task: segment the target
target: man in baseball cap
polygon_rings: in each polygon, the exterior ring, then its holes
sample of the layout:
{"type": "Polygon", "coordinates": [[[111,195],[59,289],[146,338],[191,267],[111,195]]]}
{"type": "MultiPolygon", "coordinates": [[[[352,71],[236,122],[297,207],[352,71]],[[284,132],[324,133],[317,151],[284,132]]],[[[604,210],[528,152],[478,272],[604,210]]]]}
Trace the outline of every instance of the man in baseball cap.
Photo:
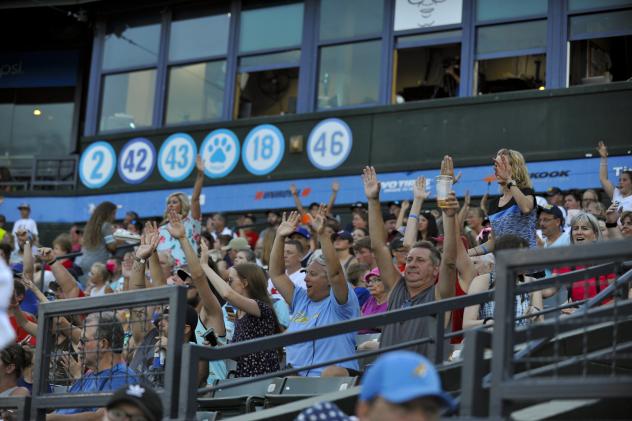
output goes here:
{"type": "MultiPolygon", "coordinates": [[[[360,394],[356,408],[357,418],[361,421],[406,420],[415,420],[424,421],[439,420],[441,413],[446,409],[453,411],[457,405],[451,396],[442,390],[441,382],[436,369],[425,357],[410,351],[395,351],[382,355],[368,370],[363,377],[360,394]]],[[[307,421],[311,419],[322,419],[348,421],[352,419],[342,412],[335,404],[324,402],[307,409],[297,417],[298,421],[307,421]],[[323,419],[320,414],[326,414],[323,419]]]]}
{"type": "Polygon", "coordinates": [[[163,410],[162,403],[158,395],[147,385],[131,384],[118,389],[112,396],[106,407],[106,412],[102,421],[111,421],[125,419],[132,420],[161,421],[163,417],[163,410]]]}

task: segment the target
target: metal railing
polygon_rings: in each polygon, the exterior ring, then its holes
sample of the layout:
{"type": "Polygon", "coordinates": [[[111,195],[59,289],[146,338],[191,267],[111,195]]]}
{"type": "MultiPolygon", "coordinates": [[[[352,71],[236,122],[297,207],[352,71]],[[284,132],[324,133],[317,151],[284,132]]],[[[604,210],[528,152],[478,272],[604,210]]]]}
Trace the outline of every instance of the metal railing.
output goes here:
{"type": "MultiPolygon", "coordinates": [[[[619,327],[632,320],[632,302],[626,298],[631,274],[627,273],[603,290],[568,317],[560,317],[523,328],[515,329],[514,296],[543,286],[546,282],[518,286],[512,281],[517,274],[546,267],[558,266],[563,262],[566,266],[596,264],[613,261],[622,264],[624,260],[632,258],[632,240],[602,242],[587,246],[556,248],[552,254],[548,248],[516,252],[499,252],[496,257],[496,321],[492,338],[492,360],[489,417],[506,417],[510,409],[509,402],[574,398],[601,398],[629,396],[629,392],[632,388],[632,376],[620,374],[615,370],[619,352],[629,349],[629,343],[620,343],[624,337],[619,327]],[[535,364],[548,364],[545,359],[530,356],[530,351],[516,357],[514,350],[517,344],[543,338],[556,338],[549,362],[550,366],[543,369],[535,364]],[[598,349],[590,350],[588,344],[589,327],[596,328],[600,324],[610,326],[612,341],[608,347],[610,352],[598,349]],[[570,361],[568,355],[560,356],[560,334],[574,332],[580,333],[581,351],[570,361]],[[607,375],[590,375],[586,367],[597,358],[605,361],[614,369],[607,375]],[[561,369],[577,363],[583,366],[578,376],[573,369],[570,375],[562,375],[561,369]],[[621,300],[615,293],[625,287],[625,296],[621,300]],[[526,372],[518,373],[520,364],[526,365],[526,372]],[[612,303],[603,304],[603,299],[612,297],[612,303]],[[542,377],[550,371],[554,373],[548,377],[542,377]]],[[[559,285],[570,284],[571,280],[558,277],[551,280],[559,285]]],[[[596,276],[590,269],[581,275],[584,281],[587,276],[596,276]]],[[[601,284],[601,278],[595,277],[595,285],[601,284]]]]}
{"type": "Polygon", "coordinates": [[[164,384],[168,386],[162,391],[157,391],[161,397],[166,416],[175,416],[178,399],[178,388],[170,386],[178,384],[180,374],[181,352],[183,340],[183,329],[177,327],[184,326],[186,303],[186,288],[170,286],[108,295],[97,297],[89,297],[62,300],[41,304],[39,310],[36,355],[31,403],[31,417],[38,420],[44,419],[46,411],[51,409],[96,407],[105,406],[114,389],[107,392],[71,394],[67,393],[48,393],[51,358],[54,354],[55,338],[52,332],[53,318],[65,317],[133,308],[162,305],[169,305],[168,342],[164,370],[164,384]]]}

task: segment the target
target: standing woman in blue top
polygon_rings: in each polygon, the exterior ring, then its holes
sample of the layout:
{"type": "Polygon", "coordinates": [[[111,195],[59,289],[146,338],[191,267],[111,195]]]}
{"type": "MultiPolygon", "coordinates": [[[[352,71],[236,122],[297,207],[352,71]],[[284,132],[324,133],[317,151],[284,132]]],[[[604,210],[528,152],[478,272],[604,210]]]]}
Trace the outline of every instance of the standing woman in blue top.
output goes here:
{"type": "Polygon", "coordinates": [[[488,215],[492,228],[492,235],[487,242],[468,250],[470,256],[484,255],[494,250],[494,238],[498,238],[504,235],[511,234],[521,237],[528,241],[530,249],[536,247],[536,227],[537,211],[535,195],[524,158],[520,152],[508,149],[500,149],[494,160],[495,174],[502,193],[500,197],[494,199],[488,205],[488,215]]]}
{"type": "MultiPolygon", "coordinates": [[[[295,231],[299,221],[299,213],[294,211],[286,218],[285,213],[278,229],[271,252],[269,273],[275,287],[290,306],[291,318],[287,332],[299,331],[360,317],[360,307],[352,286],[346,281],[343,270],[330,237],[325,231],[326,211],[325,205],[321,205],[312,225],[316,232],[322,248],[322,254],[318,249],[312,256],[308,264],[305,280],[306,288],[296,287],[286,274],[283,255],[285,239],[295,231]]],[[[288,346],[286,354],[288,365],[297,368],[328,361],[334,359],[355,355],[355,332],[288,346]]],[[[341,364],[301,371],[299,375],[310,376],[342,376],[357,375],[359,369],[356,359],[341,364]]]]}
{"type": "Polygon", "coordinates": [[[169,252],[174,259],[176,267],[181,267],[186,265],[186,258],[178,240],[172,237],[167,228],[169,221],[169,213],[172,209],[181,216],[181,221],[185,228],[186,235],[195,253],[197,253],[201,235],[201,212],[200,197],[204,179],[204,165],[201,156],[197,155],[196,162],[197,172],[190,203],[186,194],[182,192],[171,193],[168,197],[164,217],[159,230],[160,237],[157,251],[164,251],[169,252]]]}

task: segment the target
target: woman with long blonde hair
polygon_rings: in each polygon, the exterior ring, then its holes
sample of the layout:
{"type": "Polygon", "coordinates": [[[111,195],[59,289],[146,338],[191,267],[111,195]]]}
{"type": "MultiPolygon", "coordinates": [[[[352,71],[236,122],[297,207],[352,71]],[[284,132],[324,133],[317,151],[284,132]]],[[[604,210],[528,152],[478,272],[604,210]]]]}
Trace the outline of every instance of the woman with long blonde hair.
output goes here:
{"type": "Polygon", "coordinates": [[[536,247],[536,230],[537,208],[535,196],[524,157],[520,152],[509,149],[500,149],[494,159],[494,168],[497,181],[501,191],[501,196],[492,200],[488,206],[488,215],[492,228],[492,234],[489,240],[485,243],[468,250],[470,256],[483,255],[494,251],[494,238],[510,234],[519,236],[527,240],[530,248],[536,247]]]}
{"type": "Polygon", "coordinates": [[[186,232],[186,237],[189,241],[194,251],[197,253],[201,232],[201,212],[200,197],[204,179],[204,166],[201,156],[196,157],[196,163],[197,173],[190,202],[186,194],[182,192],[171,193],[167,198],[166,207],[159,231],[160,237],[157,251],[170,253],[175,261],[175,266],[180,267],[186,265],[186,258],[178,240],[172,237],[167,228],[169,221],[169,212],[173,209],[180,216],[186,232]]]}
{"type": "Polygon", "coordinates": [[[117,206],[111,202],[107,201],[99,204],[94,210],[84,229],[82,248],[83,254],[78,264],[81,268],[84,274],[79,278],[84,285],[87,280],[88,274],[91,269],[93,264],[97,262],[106,262],[111,255],[121,243],[113,237],[114,229],[112,225],[116,217],[117,206]]]}

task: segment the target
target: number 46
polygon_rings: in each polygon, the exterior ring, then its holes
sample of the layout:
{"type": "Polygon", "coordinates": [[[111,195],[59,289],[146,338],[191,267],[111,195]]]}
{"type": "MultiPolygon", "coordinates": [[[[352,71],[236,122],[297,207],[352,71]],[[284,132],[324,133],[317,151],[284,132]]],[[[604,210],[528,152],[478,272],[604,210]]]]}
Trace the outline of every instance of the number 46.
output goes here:
{"type": "Polygon", "coordinates": [[[314,152],[319,152],[323,158],[327,152],[334,156],[337,156],[341,154],[344,148],[344,146],[340,138],[344,136],[344,133],[340,131],[336,131],[331,134],[329,145],[329,151],[327,151],[327,135],[330,133],[324,132],[320,135],[315,143],[313,148],[314,152]]]}

